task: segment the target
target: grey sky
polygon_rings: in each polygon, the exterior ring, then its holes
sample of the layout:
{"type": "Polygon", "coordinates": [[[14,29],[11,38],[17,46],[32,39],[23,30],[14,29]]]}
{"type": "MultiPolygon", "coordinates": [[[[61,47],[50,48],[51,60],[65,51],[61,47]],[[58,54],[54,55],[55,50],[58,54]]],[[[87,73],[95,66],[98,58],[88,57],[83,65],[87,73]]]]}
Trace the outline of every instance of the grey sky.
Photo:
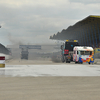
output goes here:
{"type": "Polygon", "coordinates": [[[100,15],[100,0],[0,0],[0,24],[2,27],[0,30],[0,34],[1,34],[0,38],[0,42],[5,45],[20,43],[25,44],[44,43],[51,43],[51,40],[49,40],[49,36],[50,36],[57,33],[57,32],[67,28],[69,26],[74,24],[78,21],[81,20],[90,15],[100,15]]]}

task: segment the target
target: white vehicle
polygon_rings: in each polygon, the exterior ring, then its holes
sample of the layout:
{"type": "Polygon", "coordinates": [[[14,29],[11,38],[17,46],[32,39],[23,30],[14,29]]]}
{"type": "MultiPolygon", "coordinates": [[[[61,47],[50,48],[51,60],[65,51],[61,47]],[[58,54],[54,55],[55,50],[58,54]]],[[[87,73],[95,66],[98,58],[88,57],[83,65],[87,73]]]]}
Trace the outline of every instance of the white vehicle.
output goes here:
{"type": "Polygon", "coordinates": [[[11,59],[13,57],[11,55],[0,53],[0,57],[5,57],[5,60],[11,59]]]}
{"type": "Polygon", "coordinates": [[[73,61],[76,63],[81,63],[86,62],[90,64],[90,63],[94,63],[94,51],[92,47],[84,46],[75,46],[73,49],[73,61]]]}

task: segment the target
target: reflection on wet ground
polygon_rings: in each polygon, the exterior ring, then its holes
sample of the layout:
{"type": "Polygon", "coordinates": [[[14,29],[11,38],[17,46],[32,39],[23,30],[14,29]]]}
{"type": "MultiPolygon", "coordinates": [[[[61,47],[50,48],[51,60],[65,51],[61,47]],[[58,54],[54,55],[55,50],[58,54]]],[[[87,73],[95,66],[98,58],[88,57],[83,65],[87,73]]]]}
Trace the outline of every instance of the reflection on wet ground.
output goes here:
{"type": "Polygon", "coordinates": [[[0,72],[0,76],[5,75],[5,69],[1,69],[0,72]]]}
{"type": "MultiPolygon", "coordinates": [[[[41,76],[43,75],[39,75],[38,71],[41,72],[38,70],[42,68],[38,68],[41,66],[40,65],[35,65],[35,67],[37,66],[37,68],[35,68],[34,67],[30,65],[31,66],[27,65],[8,65],[4,68],[1,68],[0,71],[0,76],[14,76],[12,77],[17,76],[41,76]]],[[[42,76],[50,76],[46,74],[45,74],[42,76]]]]}
{"type": "Polygon", "coordinates": [[[100,66],[98,65],[90,65],[82,64],[84,65],[78,64],[76,64],[76,66],[73,64],[64,64],[62,65],[6,65],[5,68],[0,68],[0,76],[13,76],[11,77],[20,76],[18,77],[27,76],[35,76],[33,77],[42,76],[100,76],[100,66]]]}

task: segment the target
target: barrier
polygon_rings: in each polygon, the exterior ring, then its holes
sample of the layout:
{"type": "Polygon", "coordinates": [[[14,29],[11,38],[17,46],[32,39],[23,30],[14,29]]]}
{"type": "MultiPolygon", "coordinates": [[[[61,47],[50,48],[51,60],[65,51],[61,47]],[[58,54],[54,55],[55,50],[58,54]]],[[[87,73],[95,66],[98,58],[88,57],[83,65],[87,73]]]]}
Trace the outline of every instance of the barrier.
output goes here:
{"type": "Polygon", "coordinates": [[[5,66],[5,56],[0,56],[0,68],[4,68],[5,66]]]}

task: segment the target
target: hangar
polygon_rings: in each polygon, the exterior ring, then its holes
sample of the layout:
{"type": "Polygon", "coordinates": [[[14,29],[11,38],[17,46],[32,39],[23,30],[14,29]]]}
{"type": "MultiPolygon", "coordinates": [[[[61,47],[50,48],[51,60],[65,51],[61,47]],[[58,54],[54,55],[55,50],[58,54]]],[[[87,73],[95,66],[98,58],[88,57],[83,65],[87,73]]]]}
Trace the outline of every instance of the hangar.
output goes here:
{"type": "Polygon", "coordinates": [[[9,51],[5,46],[0,43],[0,53],[7,54],[8,56],[10,52],[9,51]]]}
{"type": "Polygon", "coordinates": [[[100,47],[100,16],[91,15],[89,16],[73,25],[74,26],[70,26],[66,29],[61,30],[63,31],[57,33],[57,34],[52,35],[54,36],[50,36],[50,39],[59,40],[73,39],[77,39],[78,40],[80,45],[89,46],[91,46],[95,48],[96,47],[100,47]]]}

